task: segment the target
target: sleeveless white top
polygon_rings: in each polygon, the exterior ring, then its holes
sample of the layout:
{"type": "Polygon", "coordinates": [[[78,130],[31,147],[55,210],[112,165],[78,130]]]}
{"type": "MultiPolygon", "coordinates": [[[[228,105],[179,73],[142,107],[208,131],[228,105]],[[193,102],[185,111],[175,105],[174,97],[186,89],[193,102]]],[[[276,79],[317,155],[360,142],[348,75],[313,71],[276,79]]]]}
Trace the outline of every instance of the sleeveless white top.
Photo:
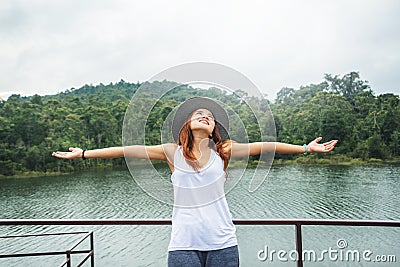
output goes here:
{"type": "Polygon", "coordinates": [[[174,205],[172,219],[172,227],[171,238],[168,251],[181,250],[196,250],[205,251],[221,249],[237,245],[236,229],[232,221],[232,216],[229,210],[224,191],[225,173],[223,167],[224,165],[222,160],[214,150],[211,150],[210,157],[207,164],[196,172],[186,161],[183,155],[181,147],[179,145],[175,152],[174,159],[174,171],[171,176],[171,180],[174,187],[174,205]]]}

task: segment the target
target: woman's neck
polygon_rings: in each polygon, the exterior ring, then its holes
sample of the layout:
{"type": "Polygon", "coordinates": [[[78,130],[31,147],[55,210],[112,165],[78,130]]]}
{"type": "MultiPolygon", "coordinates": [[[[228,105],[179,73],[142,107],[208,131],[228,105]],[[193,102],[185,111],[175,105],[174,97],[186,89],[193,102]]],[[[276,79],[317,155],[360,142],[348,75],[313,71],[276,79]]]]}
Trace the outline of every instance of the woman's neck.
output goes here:
{"type": "Polygon", "coordinates": [[[209,148],[209,138],[199,137],[195,137],[194,139],[193,146],[194,152],[203,152],[208,150],[209,148]]]}
{"type": "Polygon", "coordinates": [[[211,149],[210,151],[209,144],[209,139],[207,138],[195,138],[194,141],[193,145],[192,152],[199,166],[200,167],[204,166],[208,161],[209,160],[211,149]]]}

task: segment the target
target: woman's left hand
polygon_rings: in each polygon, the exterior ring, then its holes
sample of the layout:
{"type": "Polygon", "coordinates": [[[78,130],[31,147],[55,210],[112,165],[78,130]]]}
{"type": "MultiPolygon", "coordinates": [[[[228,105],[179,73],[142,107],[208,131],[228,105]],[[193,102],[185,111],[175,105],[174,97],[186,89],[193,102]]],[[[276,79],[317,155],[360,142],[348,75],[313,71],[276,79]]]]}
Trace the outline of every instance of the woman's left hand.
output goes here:
{"type": "Polygon", "coordinates": [[[324,153],[329,152],[333,150],[338,141],[339,140],[332,140],[319,145],[319,143],[322,139],[322,137],[319,137],[317,138],[308,144],[308,153],[324,153]]]}

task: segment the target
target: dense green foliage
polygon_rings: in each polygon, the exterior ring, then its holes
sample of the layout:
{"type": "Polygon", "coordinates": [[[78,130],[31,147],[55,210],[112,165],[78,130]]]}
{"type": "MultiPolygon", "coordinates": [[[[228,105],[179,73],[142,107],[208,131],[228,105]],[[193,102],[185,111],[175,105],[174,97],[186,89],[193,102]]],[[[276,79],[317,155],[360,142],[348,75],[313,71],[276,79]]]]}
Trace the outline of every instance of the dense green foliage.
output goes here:
{"type": "MultiPolygon", "coordinates": [[[[160,142],[160,128],[166,117],[182,100],[194,95],[201,95],[220,100],[237,113],[245,125],[250,141],[259,141],[263,134],[263,140],[269,140],[271,133],[264,129],[260,130],[254,116],[248,106],[225,92],[215,88],[207,90],[199,90],[186,86],[179,86],[162,99],[155,101],[153,96],[156,90],[177,85],[168,81],[139,84],[132,84],[122,80],[118,83],[106,85],[101,84],[96,86],[86,85],[78,89],[72,89],[56,95],[24,97],[17,95],[10,96],[7,101],[0,101],[0,175],[9,176],[26,172],[63,172],[107,166],[124,166],[124,159],[102,160],[98,159],[65,161],[53,158],[50,152],[59,150],[63,151],[75,146],[90,149],[122,145],[121,135],[124,117],[131,98],[139,87],[148,88],[148,98],[140,104],[144,106],[157,102],[156,106],[148,117],[143,114],[135,114],[127,123],[146,119],[146,144],[156,144],[160,142]]],[[[398,95],[386,94],[375,96],[367,81],[361,80],[357,71],[341,76],[325,75],[325,82],[303,86],[298,89],[282,88],[278,93],[274,103],[269,103],[276,125],[277,141],[299,144],[306,143],[318,136],[323,136],[324,140],[339,139],[338,147],[328,156],[337,155],[365,159],[373,158],[384,159],[399,157],[400,121],[400,100],[398,95]]],[[[260,128],[268,128],[272,121],[268,114],[268,104],[266,100],[261,101],[248,96],[242,91],[236,91],[247,101],[257,101],[260,128]]],[[[280,158],[291,159],[294,155],[276,155],[280,158]]]]}

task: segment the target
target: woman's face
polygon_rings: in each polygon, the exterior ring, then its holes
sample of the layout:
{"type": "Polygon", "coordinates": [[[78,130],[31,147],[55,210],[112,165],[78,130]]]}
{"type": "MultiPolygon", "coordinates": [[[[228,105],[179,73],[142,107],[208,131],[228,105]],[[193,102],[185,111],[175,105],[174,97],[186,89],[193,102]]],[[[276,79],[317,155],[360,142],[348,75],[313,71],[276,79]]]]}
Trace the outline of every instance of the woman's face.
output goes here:
{"type": "Polygon", "coordinates": [[[209,110],[205,109],[196,109],[192,114],[190,118],[191,122],[190,125],[191,130],[203,129],[207,131],[208,135],[212,134],[213,131],[215,126],[215,119],[213,115],[209,110]]]}

